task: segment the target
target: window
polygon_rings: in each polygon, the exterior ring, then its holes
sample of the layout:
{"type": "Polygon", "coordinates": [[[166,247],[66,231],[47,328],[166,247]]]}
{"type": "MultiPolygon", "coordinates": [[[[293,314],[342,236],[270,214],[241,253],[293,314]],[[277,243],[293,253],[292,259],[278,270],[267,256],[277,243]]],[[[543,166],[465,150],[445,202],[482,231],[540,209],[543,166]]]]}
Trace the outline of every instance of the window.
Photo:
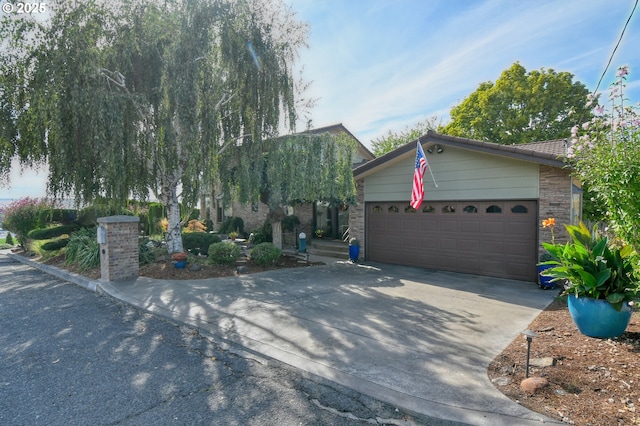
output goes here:
{"type": "Polygon", "coordinates": [[[405,213],[416,213],[416,210],[411,206],[407,206],[404,210],[405,213]]]}
{"type": "Polygon", "coordinates": [[[389,213],[398,213],[399,210],[397,206],[393,205],[389,207],[388,210],[389,213]]]}
{"type": "Polygon", "coordinates": [[[455,213],[455,206],[451,205],[447,205],[442,208],[442,213],[455,213]]]}
{"type": "Polygon", "coordinates": [[[467,205],[463,210],[464,213],[477,213],[478,211],[478,210],[475,206],[471,205],[467,205]]]}
{"type": "Polygon", "coordinates": [[[382,207],[378,205],[377,205],[372,208],[372,213],[382,213],[383,211],[382,207]]]}
{"type": "Polygon", "coordinates": [[[525,206],[521,205],[516,205],[511,208],[511,212],[517,214],[524,214],[528,213],[528,209],[525,206]]]}
{"type": "Polygon", "coordinates": [[[486,213],[502,213],[502,208],[496,205],[492,205],[488,207],[487,206],[486,213]]]}
{"type": "Polygon", "coordinates": [[[423,213],[431,213],[435,212],[435,208],[431,205],[426,205],[422,210],[423,213]]]}

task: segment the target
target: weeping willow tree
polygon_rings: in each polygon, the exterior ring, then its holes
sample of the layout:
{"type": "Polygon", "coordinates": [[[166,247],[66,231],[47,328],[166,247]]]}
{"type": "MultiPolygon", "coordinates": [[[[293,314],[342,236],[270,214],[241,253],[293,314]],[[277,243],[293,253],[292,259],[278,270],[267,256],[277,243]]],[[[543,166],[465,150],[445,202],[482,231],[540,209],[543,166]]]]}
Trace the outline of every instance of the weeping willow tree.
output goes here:
{"type": "Polygon", "coordinates": [[[280,127],[293,128],[296,118],[297,92],[292,73],[298,49],[306,41],[306,26],[296,21],[292,13],[283,3],[270,0],[181,0],[168,2],[148,0],[122,1],[49,3],[52,13],[50,20],[39,22],[27,16],[4,15],[0,29],[0,40],[4,40],[0,55],[0,173],[6,177],[11,159],[17,158],[24,164],[49,163],[48,191],[55,197],[72,197],[85,203],[102,196],[122,203],[130,197],[145,199],[152,193],[166,206],[169,224],[167,239],[170,253],[182,251],[179,201],[193,206],[204,186],[211,186],[218,178],[220,153],[233,154],[241,148],[250,159],[265,152],[265,140],[274,137],[280,127]]]}
{"type": "Polygon", "coordinates": [[[283,206],[306,202],[325,201],[333,205],[354,203],[356,194],[352,170],[352,158],[356,148],[355,140],[345,134],[318,133],[307,132],[267,140],[263,145],[263,151],[256,150],[249,141],[237,150],[224,157],[227,164],[234,165],[221,171],[220,176],[224,195],[228,198],[234,198],[243,203],[247,203],[260,201],[268,205],[269,209],[268,219],[273,228],[273,244],[282,249],[282,234],[281,221],[285,216],[283,206]]]}

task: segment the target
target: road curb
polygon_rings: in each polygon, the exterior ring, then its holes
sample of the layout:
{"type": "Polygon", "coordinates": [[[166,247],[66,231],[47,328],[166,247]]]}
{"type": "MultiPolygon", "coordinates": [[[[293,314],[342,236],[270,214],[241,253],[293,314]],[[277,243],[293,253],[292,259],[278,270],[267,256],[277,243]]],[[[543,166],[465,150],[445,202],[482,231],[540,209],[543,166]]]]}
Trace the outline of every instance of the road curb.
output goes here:
{"type": "Polygon", "coordinates": [[[6,254],[11,258],[23,264],[33,267],[56,277],[80,286],[96,293],[99,282],[75,273],[61,269],[51,265],[44,264],[20,255],[12,254],[6,254]]]}

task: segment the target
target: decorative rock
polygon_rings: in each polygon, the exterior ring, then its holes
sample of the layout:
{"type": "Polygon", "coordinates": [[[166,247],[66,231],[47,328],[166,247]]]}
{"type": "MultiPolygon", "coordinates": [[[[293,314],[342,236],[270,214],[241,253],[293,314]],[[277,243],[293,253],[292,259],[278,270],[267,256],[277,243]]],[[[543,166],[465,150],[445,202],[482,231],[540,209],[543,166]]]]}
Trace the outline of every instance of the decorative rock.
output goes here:
{"type": "Polygon", "coordinates": [[[192,264],[189,269],[189,271],[194,272],[200,271],[202,269],[201,265],[196,264],[192,264]]]}
{"type": "Polygon", "coordinates": [[[530,364],[531,366],[540,367],[546,367],[555,366],[556,362],[556,360],[552,357],[544,357],[542,358],[534,358],[530,360],[530,364]]]}
{"type": "Polygon", "coordinates": [[[511,379],[508,377],[507,377],[504,376],[493,379],[492,378],[492,383],[497,386],[505,386],[511,383],[511,379]]]}
{"type": "Polygon", "coordinates": [[[524,379],[521,383],[520,388],[525,392],[532,395],[538,390],[548,385],[548,380],[544,378],[540,377],[531,377],[524,379]]]}
{"type": "Polygon", "coordinates": [[[236,269],[236,273],[239,274],[248,273],[249,271],[248,267],[246,266],[238,266],[236,269]]]}

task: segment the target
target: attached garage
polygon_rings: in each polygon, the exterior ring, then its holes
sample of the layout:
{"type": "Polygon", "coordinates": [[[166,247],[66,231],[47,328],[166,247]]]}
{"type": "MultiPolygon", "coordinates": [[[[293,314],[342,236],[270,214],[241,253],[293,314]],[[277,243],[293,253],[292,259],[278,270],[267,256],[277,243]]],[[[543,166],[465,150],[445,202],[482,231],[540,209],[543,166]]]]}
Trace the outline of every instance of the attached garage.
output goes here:
{"type": "Polygon", "coordinates": [[[495,201],[464,201],[426,202],[416,211],[405,202],[390,202],[386,203],[372,202],[366,203],[367,252],[368,260],[434,269],[525,280],[536,279],[531,274],[531,265],[536,264],[537,228],[537,202],[529,200],[495,201]]]}
{"type": "MultiPolygon", "coordinates": [[[[430,132],[419,139],[425,152],[433,178],[428,171],[425,177],[425,196],[422,204],[416,211],[408,204],[415,161],[416,140],[356,168],[354,174],[358,189],[359,206],[350,215],[351,233],[360,238],[365,260],[527,281],[537,281],[536,265],[541,248],[540,242],[550,240],[550,235],[539,225],[542,218],[555,217],[558,224],[576,222],[580,216],[580,191],[560,157],[564,149],[563,141],[553,141],[515,146],[507,146],[447,136],[430,132]]],[[[562,230],[557,228],[556,236],[562,238],[562,230]]]]}

